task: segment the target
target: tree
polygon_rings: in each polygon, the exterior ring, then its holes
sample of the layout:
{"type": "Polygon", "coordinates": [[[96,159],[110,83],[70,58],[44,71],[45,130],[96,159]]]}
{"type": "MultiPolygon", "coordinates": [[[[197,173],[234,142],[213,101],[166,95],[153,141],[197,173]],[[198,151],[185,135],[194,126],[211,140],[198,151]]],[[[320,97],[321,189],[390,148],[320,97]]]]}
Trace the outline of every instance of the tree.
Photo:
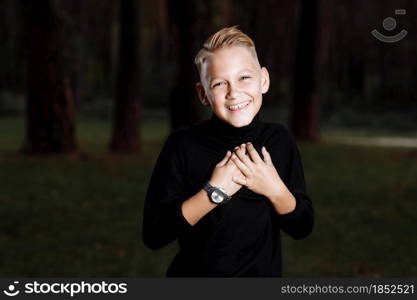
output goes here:
{"type": "Polygon", "coordinates": [[[167,0],[156,0],[156,12],[153,20],[154,24],[157,29],[156,46],[156,50],[158,54],[161,59],[166,59],[168,55],[169,41],[169,35],[168,12],[168,5],[167,0]]]}
{"type": "Polygon", "coordinates": [[[139,125],[141,112],[140,85],[140,29],[139,16],[140,2],[135,0],[124,0],[119,2],[121,6],[121,28],[120,39],[119,66],[117,78],[113,130],[111,141],[109,146],[111,151],[116,152],[131,152],[140,150],[140,138],[139,125]]]}
{"type": "Polygon", "coordinates": [[[195,84],[197,81],[197,74],[193,59],[197,51],[195,35],[198,20],[196,12],[198,1],[189,0],[179,1],[170,0],[169,5],[170,21],[172,25],[173,35],[177,52],[178,71],[177,80],[172,92],[170,100],[171,129],[176,129],[182,126],[194,123],[201,119],[198,108],[199,104],[195,96],[195,84]]]}
{"type": "Polygon", "coordinates": [[[298,38],[297,43],[295,63],[294,96],[291,110],[290,123],[291,130],[296,137],[304,140],[315,141],[319,141],[319,121],[318,117],[319,109],[319,94],[320,68],[324,61],[326,55],[328,35],[324,30],[328,28],[321,19],[323,16],[328,17],[330,16],[320,14],[319,0],[301,0],[301,13],[298,38]]]}
{"type": "Polygon", "coordinates": [[[24,52],[27,60],[26,73],[26,98],[27,102],[26,113],[26,135],[21,151],[29,154],[33,153],[44,154],[62,152],[72,152],[78,149],[75,136],[73,96],[67,66],[64,43],[62,32],[64,25],[52,0],[27,1],[21,2],[25,21],[26,46],[24,52]]]}

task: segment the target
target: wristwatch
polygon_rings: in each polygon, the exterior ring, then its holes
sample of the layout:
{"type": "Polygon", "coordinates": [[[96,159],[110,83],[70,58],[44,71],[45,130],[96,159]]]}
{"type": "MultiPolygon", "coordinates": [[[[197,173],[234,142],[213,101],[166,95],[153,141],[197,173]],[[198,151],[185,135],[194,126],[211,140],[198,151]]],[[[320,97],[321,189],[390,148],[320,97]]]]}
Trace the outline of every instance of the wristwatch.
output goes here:
{"type": "Polygon", "coordinates": [[[220,187],[221,188],[213,186],[208,182],[204,185],[204,188],[203,188],[207,193],[209,197],[209,198],[213,203],[220,204],[224,204],[231,200],[231,196],[227,195],[224,189],[220,187]]]}

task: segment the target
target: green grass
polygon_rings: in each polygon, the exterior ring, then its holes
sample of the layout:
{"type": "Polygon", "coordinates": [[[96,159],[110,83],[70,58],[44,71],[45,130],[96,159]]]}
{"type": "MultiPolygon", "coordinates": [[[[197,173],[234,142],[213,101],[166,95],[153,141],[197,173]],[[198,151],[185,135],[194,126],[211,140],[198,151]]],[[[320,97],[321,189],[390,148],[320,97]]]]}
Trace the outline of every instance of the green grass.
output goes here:
{"type": "Polygon", "coordinates": [[[392,148],[383,148],[331,145],[317,145],[301,144],[301,150],[303,159],[308,191],[314,202],[316,217],[315,230],[307,240],[295,241],[288,238],[284,241],[284,263],[287,276],[376,277],[404,277],[417,275],[417,241],[415,234],[417,219],[414,213],[417,208],[417,152],[392,148]]]}
{"type": "MultiPolygon", "coordinates": [[[[110,131],[109,123],[81,119],[76,122],[80,149],[88,154],[80,157],[53,156],[48,158],[19,156],[15,154],[22,141],[24,129],[23,119],[18,118],[0,119],[0,268],[2,277],[53,277],[57,276],[78,277],[163,277],[167,267],[178,248],[175,242],[157,252],[143,246],[140,234],[143,201],[152,168],[168,130],[167,123],[144,123],[142,129],[143,153],[124,156],[109,155],[106,150],[110,131]]],[[[316,221],[313,233],[306,239],[295,241],[283,232],[284,277],[417,277],[417,242],[415,231],[417,223],[417,150],[300,143],[308,191],[314,202],[316,221]]]]}

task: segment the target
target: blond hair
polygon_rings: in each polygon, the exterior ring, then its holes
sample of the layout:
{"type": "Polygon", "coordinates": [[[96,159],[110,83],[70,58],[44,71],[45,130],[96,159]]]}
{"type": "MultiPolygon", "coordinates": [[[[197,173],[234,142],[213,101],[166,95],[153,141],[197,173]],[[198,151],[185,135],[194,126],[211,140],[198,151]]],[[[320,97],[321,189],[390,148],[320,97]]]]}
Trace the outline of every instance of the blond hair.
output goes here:
{"type": "Polygon", "coordinates": [[[238,26],[236,25],[231,27],[226,27],[218,31],[210,36],[205,42],[202,49],[200,49],[196,56],[194,61],[197,67],[198,71],[201,77],[202,64],[206,61],[208,56],[218,49],[225,47],[237,46],[246,47],[250,52],[258,63],[258,58],[253,40],[247,35],[237,28],[238,26]]]}

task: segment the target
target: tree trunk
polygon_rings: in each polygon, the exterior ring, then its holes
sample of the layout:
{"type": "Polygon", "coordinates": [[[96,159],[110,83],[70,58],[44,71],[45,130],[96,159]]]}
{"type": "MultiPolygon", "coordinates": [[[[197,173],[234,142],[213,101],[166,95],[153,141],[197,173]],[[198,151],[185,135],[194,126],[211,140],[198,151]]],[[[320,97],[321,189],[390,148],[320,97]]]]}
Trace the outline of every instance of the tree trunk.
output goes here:
{"type": "Polygon", "coordinates": [[[296,53],[294,88],[294,100],[291,109],[290,126],[293,133],[299,139],[311,141],[319,141],[319,126],[318,122],[319,106],[319,94],[320,68],[323,63],[326,56],[326,50],[322,43],[326,41],[325,37],[327,37],[322,30],[326,29],[320,21],[321,16],[319,10],[319,0],[302,0],[301,5],[301,13],[296,53]]]}
{"type": "Polygon", "coordinates": [[[222,24],[225,25],[221,27],[229,27],[235,25],[234,22],[234,6],[235,4],[233,0],[224,0],[222,1],[221,2],[221,6],[220,11],[222,24]]]}
{"type": "Polygon", "coordinates": [[[120,39],[119,66],[116,90],[113,131],[112,138],[109,146],[111,151],[116,152],[132,152],[140,150],[140,137],[139,126],[141,110],[140,91],[140,28],[139,16],[140,2],[135,0],[124,0],[120,1],[121,9],[121,28],[120,39]]]}
{"type": "Polygon", "coordinates": [[[189,125],[201,120],[199,109],[200,104],[196,98],[195,85],[198,80],[197,74],[194,63],[194,59],[197,49],[195,42],[195,37],[193,33],[197,24],[197,17],[195,14],[195,1],[190,0],[178,1],[169,0],[170,21],[172,24],[177,56],[178,66],[178,70],[177,81],[173,89],[170,99],[170,106],[171,128],[173,130],[185,125],[189,125]]]}
{"type": "Polygon", "coordinates": [[[156,44],[156,49],[155,49],[158,53],[160,58],[164,60],[167,58],[169,50],[169,35],[168,12],[168,5],[167,0],[156,0],[156,7],[157,11],[155,15],[156,16],[154,22],[157,29],[156,44]]]}
{"type": "Polygon", "coordinates": [[[65,50],[62,31],[63,25],[53,1],[47,0],[40,0],[36,1],[22,1],[22,5],[25,21],[26,44],[25,53],[27,59],[26,78],[27,99],[26,116],[26,135],[21,151],[28,154],[42,154],[77,151],[77,144],[75,138],[73,95],[68,72],[66,56],[64,56],[65,50]]]}

